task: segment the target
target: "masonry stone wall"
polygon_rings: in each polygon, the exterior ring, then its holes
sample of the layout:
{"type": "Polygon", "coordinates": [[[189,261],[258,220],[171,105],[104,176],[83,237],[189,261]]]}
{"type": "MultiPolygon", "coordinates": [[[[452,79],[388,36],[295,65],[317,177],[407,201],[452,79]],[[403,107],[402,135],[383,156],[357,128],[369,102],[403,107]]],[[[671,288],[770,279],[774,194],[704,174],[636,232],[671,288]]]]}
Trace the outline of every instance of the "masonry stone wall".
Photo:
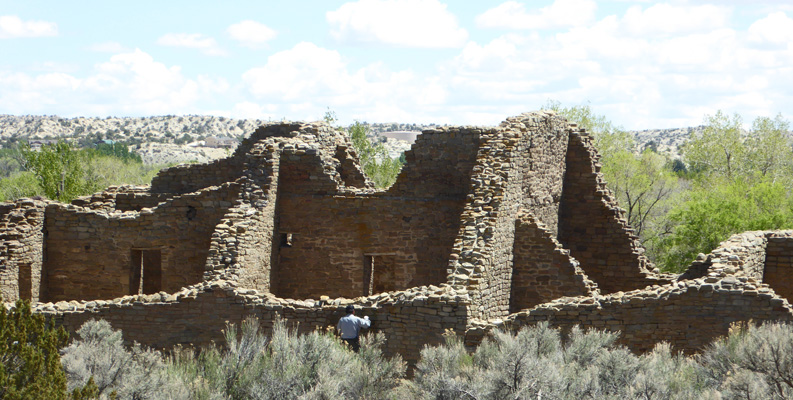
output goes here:
{"type": "Polygon", "coordinates": [[[793,231],[777,231],[766,234],[767,241],[764,264],[764,273],[761,278],[763,282],[772,287],[776,293],[792,302],[793,300],[793,231]]]}
{"type": "Polygon", "coordinates": [[[516,221],[516,230],[513,248],[513,266],[510,302],[510,312],[513,313],[539,305],[561,297],[572,296],[590,296],[598,293],[597,285],[588,279],[582,269],[578,266],[578,262],[569,256],[569,251],[562,248],[551,232],[530,213],[522,212],[516,221]]]}
{"type": "Polygon", "coordinates": [[[416,362],[424,345],[436,345],[443,342],[443,334],[447,329],[463,336],[466,327],[465,318],[470,301],[467,294],[440,287],[421,287],[401,292],[385,293],[353,301],[345,298],[325,301],[280,299],[269,294],[250,289],[237,288],[235,282],[213,281],[187,287],[177,293],[128,296],[106,301],[39,303],[34,311],[42,313],[72,333],[89,319],[105,319],[116,329],[121,329],[127,343],[134,341],[154,348],[170,348],[176,345],[206,346],[215,343],[223,345],[224,341],[222,331],[228,323],[240,324],[245,317],[252,316],[260,320],[265,333],[269,331],[277,317],[285,319],[288,325],[304,332],[335,326],[348,304],[356,304],[358,316],[368,315],[372,321],[370,332],[382,332],[387,338],[383,352],[388,356],[399,354],[412,365],[416,362]]]}
{"type": "Polygon", "coordinates": [[[405,154],[406,163],[393,185],[387,190],[388,196],[396,196],[408,198],[441,198],[448,197],[457,198],[464,197],[469,194],[472,169],[475,164],[483,130],[469,127],[454,127],[447,129],[437,129],[425,130],[405,154]]]}
{"type": "Polygon", "coordinates": [[[295,298],[315,297],[320,295],[354,297],[368,295],[369,287],[364,288],[365,264],[371,263],[372,293],[406,289],[410,287],[442,283],[446,280],[448,258],[459,223],[462,200],[398,199],[372,195],[340,196],[296,196],[284,195],[279,198],[278,213],[278,234],[290,236],[290,243],[279,242],[274,293],[280,296],[295,298]]]}
{"type": "MultiPolygon", "coordinates": [[[[778,296],[767,286],[748,278],[725,277],[721,278],[707,278],[685,281],[628,292],[620,292],[606,296],[563,298],[508,316],[500,326],[515,329],[546,320],[551,326],[567,329],[577,325],[584,329],[594,328],[620,333],[619,342],[636,352],[650,351],[658,342],[669,342],[675,350],[691,353],[702,349],[717,337],[727,335],[731,323],[742,321],[790,321],[793,317],[793,310],[787,300],[778,296]]],[[[466,340],[469,345],[477,344],[487,332],[499,327],[493,324],[473,324],[466,334],[466,340]]]]}
{"type": "Polygon", "coordinates": [[[20,298],[33,301],[38,301],[41,295],[41,287],[44,235],[43,231],[44,221],[44,212],[47,202],[29,199],[24,199],[15,202],[0,205],[0,286],[0,295],[5,302],[14,301],[20,298]]]}
{"type": "Polygon", "coordinates": [[[165,193],[151,193],[148,185],[146,186],[116,186],[110,187],[101,192],[86,196],[80,197],[72,201],[71,204],[93,210],[109,212],[116,211],[139,211],[145,208],[153,208],[172,197],[172,195],[165,193]]]}
{"type": "Polygon", "coordinates": [[[464,287],[471,291],[474,304],[471,317],[484,319],[498,317],[508,314],[510,307],[511,287],[513,268],[513,244],[515,240],[515,221],[521,207],[530,212],[537,212],[538,219],[549,224],[552,231],[556,230],[556,212],[561,194],[568,134],[566,121],[552,113],[538,112],[507,119],[498,129],[482,129],[481,143],[471,179],[470,193],[461,218],[462,224],[451,255],[449,281],[452,285],[464,287]]]}
{"type": "Polygon", "coordinates": [[[133,250],[150,250],[159,251],[161,256],[161,290],[173,292],[202,280],[211,235],[220,219],[231,206],[229,201],[239,190],[239,186],[227,184],[218,188],[177,198],[151,209],[145,209],[139,212],[117,212],[109,213],[91,210],[71,205],[51,204],[46,208],[47,255],[44,267],[46,274],[46,299],[52,301],[64,300],[107,299],[137,292],[137,288],[131,287],[133,266],[133,250]]]}
{"type": "Polygon", "coordinates": [[[654,267],[644,255],[644,250],[623,215],[623,210],[619,208],[599,171],[600,167],[597,155],[586,133],[577,132],[570,135],[569,148],[567,152],[565,177],[559,217],[559,233],[558,238],[564,247],[570,250],[573,257],[580,262],[582,268],[604,293],[633,290],[652,284],[665,282],[654,275],[654,267]]]}
{"type": "MultiPolygon", "coordinates": [[[[278,259],[274,266],[273,292],[284,297],[302,298],[321,295],[354,297],[378,292],[400,290],[416,286],[442,283],[446,278],[449,252],[459,226],[459,218],[466,191],[466,183],[469,179],[478,140],[478,132],[459,131],[451,132],[430,132],[406,154],[408,163],[393,186],[384,192],[342,190],[331,171],[327,173],[318,149],[285,147],[280,163],[277,215],[279,241],[277,249],[278,259]],[[454,152],[439,144],[448,141],[459,144],[454,152]]],[[[342,182],[349,173],[339,173],[342,182]]],[[[352,183],[361,182],[353,173],[352,183]]]]}

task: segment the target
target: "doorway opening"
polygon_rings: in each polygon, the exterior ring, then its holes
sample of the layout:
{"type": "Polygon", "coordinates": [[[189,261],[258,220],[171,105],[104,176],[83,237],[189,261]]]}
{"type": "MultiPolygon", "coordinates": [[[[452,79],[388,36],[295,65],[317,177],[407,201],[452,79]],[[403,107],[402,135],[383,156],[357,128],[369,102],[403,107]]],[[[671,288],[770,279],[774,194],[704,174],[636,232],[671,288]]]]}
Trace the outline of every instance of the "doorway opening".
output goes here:
{"type": "Polygon", "coordinates": [[[153,294],[162,291],[162,253],[161,249],[132,249],[131,256],[130,294],[153,294]]]}
{"type": "Polygon", "coordinates": [[[396,258],[394,253],[372,253],[364,255],[363,286],[363,295],[367,296],[379,293],[397,290],[395,282],[395,264],[396,258]]]}

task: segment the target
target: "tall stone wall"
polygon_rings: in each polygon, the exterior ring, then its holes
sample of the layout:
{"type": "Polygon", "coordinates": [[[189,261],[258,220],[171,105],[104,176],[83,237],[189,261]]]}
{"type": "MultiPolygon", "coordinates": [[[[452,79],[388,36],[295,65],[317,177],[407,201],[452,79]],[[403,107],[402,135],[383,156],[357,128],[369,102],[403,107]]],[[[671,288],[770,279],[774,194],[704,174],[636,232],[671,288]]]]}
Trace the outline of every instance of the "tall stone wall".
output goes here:
{"type": "Polygon", "coordinates": [[[481,143],[471,179],[471,190],[462,215],[462,224],[451,255],[451,274],[448,281],[453,285],[466,287],[471,293],[475,306],[472,310],[472,317],[484,319],[500,317],[509,313],[513,268],[513,246],[515,239],[515,222],[520,208],[536,214],[538,219],[548,221],[554,231],[557,223],[552,216],[558,207],[564,173],[568,131],[566,121],[552,113],[538,112],[510,118],[497,129],[482,129],[481,143]]]}
{"type": "Polygon", "coordinates": [[[46,274],[46,299],[50,301],[69,300],[108,299],[137,292],[136,288],[131,287],[133,266],[133,250],[159,251],[161,256],[161,291],[174,292],[185,286],[198,282],[202,279],[211,236],[221,218],[232,205],[230,201],[239,191],[239,185],[227,184],[221,187],[173,199],[153,209],[145,209],[139,212],[119,212],[107,213],[59,204],[51,204],[46,208],[47,255],[44,267],[46,274]]]}
{"type": "Polygon", "coordinates": [[[243,287],[268,292],[272,290],[272,266],[277,260],[277,234],[275,214],[279,171],[279,157],[271,143],[254,150],[257,159],[256,163],[250,162],[250,178],[241,179],[242,192],[235,204],[216,227],[211,240],[204,279],[208,281],[216,279],[224,279],[238,282],[243,287]]]}
{"type": "Polygon", "coordinates": [[[778,231],[766,234],[767,241],[764,264],[764,273],[761,278],[763,282],[772,287],[776,293],[792,302],[793,300],[793,231],[778,231]]]}
{"type": "Polygon", "coordinates": [[[513,248],[513,266],[510,302],[510,312],[514,313],[526,309],[566,296],[590,296],[598,293],[597,285],[588,279],[575,260],[569,256],[569,251],[562,248],[551,232],[530,213],[522,212],[516,221],[515,238],[513,248]]]}
{"type": "Polygon", "coordinates": [[[559,231],[558,238],[564,247],[570,250],[573,257],[580,262],[581,266],[590,278],[597,283],[601,291],[607,293],[632,290],[656,283],[663,283],[653,273],[654,267],[644,255],[644,251],[607,187],[601,174],[597,155],[588,136],[583,132],[574,132],[570,137],[566,160],[566,170],[559,214],[559,231]]]}
{"type": "Polygon", "coordinates": [[[442,283],[446,278],[449,252],[459,226],[459,218],[480,132],[458,131],[431,131],[407,154],[408,163],[393,186],[384,192],[352,190],[345,183],[361,185],[356,171],[343,172],[350,169],[345,163],[351,155],[338,146],[336,154],[343,159],[335,169],[328,169],[329,163],[323,159],[321,149],[298,145],[284,145],[279,171],[277,218],[277,262],[273,263],[273,292],[280,296],[299,298],[322,295],[354,297],[382,291],[400,290],[415,286],[442,283]],[[457,144],[456,151],[450,151],[446,145],[447,140],[457,144]]]}
{"type": "Polygon", "coordinates": [[[11,302],[20,298],[37,302],[41,296],[41,284],[44,246],[44,212],[47,202],[29,199],[23,199],[15,202],[0,205],[0,286],[0,295],[4,301],[11,302]]]}

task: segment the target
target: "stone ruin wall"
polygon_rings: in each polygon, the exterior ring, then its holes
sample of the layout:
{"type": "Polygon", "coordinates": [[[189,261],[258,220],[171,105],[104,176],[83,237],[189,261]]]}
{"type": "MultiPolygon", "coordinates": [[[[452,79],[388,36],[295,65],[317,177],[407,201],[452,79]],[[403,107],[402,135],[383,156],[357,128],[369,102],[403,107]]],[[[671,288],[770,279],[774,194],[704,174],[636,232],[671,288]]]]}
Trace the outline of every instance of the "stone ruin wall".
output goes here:
{"type": "MultiPolygon", "coordinates": [[[[793,317],[793,310],[787,300],[778,296],[768,286],[751,282],[750,278],[727,277],[722,279],[701,279],[685,281],[628,292],[619,292],[604,296],[567,298],[557,300],[508,316],[501,326],[514,330],[546,320],[552,326],[567,330],[577,325],[584,329],[595,328],[620,333],[618,342],[637,352],[649,351],[659,342],[669,342],[675,350],[690,353],[700,350],[716,338],[727,334],[731,323],[741,321],[790,321],[793,317]]],[[[484,324],[470,328],[466,335],[466,344],[477,345],[489,330],[496,329],[496,324],[484,324]]]]}
{"type": "MultiPolygon", "coordinates": [[[[388,338],[385,354],[402,354],[408,361],[417,361],[422,344],[441,344],[443,330],[450,329],[474,344],[496,326],[517,327],[544,320],[564,329],[576,325],[623,331],[622,342],[637,351],[649,349],[657,340],[669,340],[677,349],[693,350],[725,331],[732,320],[791,319],[790,305],[760,280],[782,280],[791,263],[789,234],[767,233],[745,238],[743,250],[731,245],[691,265],[701,279],[672,282],[674,277],[655,275],[601,178],[595,152],[584,133],[552,113],[538,112],[511,118],[497,128],[448,127],[426,132],[408,154],[408,163],[396,184],[384,192],[374,191],[357,168],[348,140],[323,124],[272,124],[257,130],[226,163],[183,166],[161,171],[154,191],[120,187],[67,206],[47,203],[47,224],[61,221],[65,226],[54,227],[53,257],[70,257],[82,266],[71,271],[43,266],[52,279],[101,269],[93,258],[123,259],[123,251],[86,257],[85,244],[94,245],[112,225],[139,224],[118,232],[117,241],[136,247],[135,238],[159,234],[155,224],[186,217],[196,200],[212,214],[193,239],[190,232],[167,238],[170,243],[189,246],[177,257],[163,255],[163,270],[183,273],[168,279],[175,283],[159,293],[111,298],[129,293],[128,272],[108,273],[93,281],[120,294],[76,300],[79,289],[67,288],[67,280],[42,285],[64,295],[56,303],[38,303],[36,308],[73,331],[89,318],[106,318],[128,339],[161,348],[188,342],[200,345],[221,341],[225,321],[239,323],[247,315],[257,316],[269,327],[277,313],[304,331],[334,325],[346,304],[358,304],[388,338]],[[387,292],[362,297],[366,256],[394,258],[374,265],[393,286],[374,286],[387,292]],[[285,234],[291,234],[291,247],[284,246],[285,234]],[[328,209],[346,222],[338,225],[328,209]],[[766,272],[758,277],[758,265],[766,272]]],[[[24,225],[31,245],[14,247],[34,254],[44,241],[33,210],[30,221],[9,223],[10,206],[0,212],[5,233],[24,225]]],[[[1,276],[4,282],[20,275],[15,266],[4,262],[1,276]]],[[[789,283],[769,283],[782,294],[789,283]]],[[[9,251],[0,249],[0,262],[9,251]]]]}
{"type": "Polygon", "coordinates": [[[139,212],[104,212],[71,205],[51,204],[46,208],[46,229],[48,234],[46,244],[46,286],[44,299],[49,301],[109,299],[137,292],[138,288],[131,288],[132,250],[152,250],[161,252],[161,286],[158,291],[173,292],[202,280],[210,242],[210,237],[220,219],[232,205],[228,199],[235,197],[240,187],[234,184],[226,184],[220,187],[175,198],[150,209],[144,209],[139,212]]]}
{"type": "Polygon", "coordinates": [[[566,158],[566,172],[559,216],[560,223],[558,239],[566,249],[570,250],[571,256],[580,262],[590,279],[596,282],[603,293],[632,290],[654,284],[669,282],[657,275],[657,271],[644,255],[644,250],[629,225],[600,172],[599,158],[588,136],[582,131],[570,135],[570,143],[566,158]]]}
{"type": "Polygon", "coordinates": [[[510,313],[534,307],[561,297],[590,296],[598,294],[597,285],[588,278],[575,259],[571,258],[568,250],[564,249],[549,230],[532,215],[523,211],[516,221],[515,242],[513,248],[513,262],[512,279],[510,287],[510,313]]]}
{"type": "MultiPolygon", "coordinates": [[[[561,120],[549,114],[535,113],[509,119],[498,128],[475,128],[482,131],[481,142],[470,180],[470,192],[461,219],[462,223],[450,258],[450,271],[449,282],[456,288],[464,288],[471,293],[473,304],[470,317],[486,319],[505,315],[509,312],[510,286],[512,279],[513,246],[515,239],[515,221],[522,205],[532,211],[559,207],[555,203],[553,193],[561,192],[561,178],[564,166],[563,160],[567,137],[565,130],[559,131],[561,120]],[[539,196],[532,196],[532,186],[549,188],[539,196]]],[[[548,225],[555,229],[556,221],[552,218],[546,218],[548,225]]],[[[546,213],[540,212],[538,217],[542,220],[546,213]]]]}
{"type": "Polygon", "coordinates": [[[462,224],[451,257],[449,282],[456,287],[464,287],[471,292],[474,303],[471,317],[481,319],[499,318],[509,313],[515,239],[515,223],[520,209],[532,212],[549,232],[559,232],[559,240],[590,278],[605,292],[636,289],[650,284],[668,282],[656,274],[652,266],[642,253],[642,249],[605,185],[596,162],[596,154],[584,132],[552,113],[538,111],[507,119],[499,128],[484,132],[471,179],[471,192],[461,218],[462,224]]]}
{"type": "Polygon", "coordinates": [[[12,203],[0,205],[0,286],[0,295],[5,302],[12,302],[20,298],[38,301],[41,296],[41,286],[43,262],[44,224],[44,211],[48,202],[29,199],[23,199],[12,203]]]}
{"type": "Polygon", "coordinates": [[[406,291],[386,293],[355,300],[337,299],[332,301],[298,300],[283,299],[251,289],[239,288],[234,282],[212,281],[184,288],[177,293],[127,296],[111,300],[40,303],[34,309],[73,333],[88,319],[105,319],[116,329],[121,329],[127,342],[134,340],[144,345],[164,349],[179,345],[199,347],[224,342],[223,331],[227,323],[239,324],[247,317],[255,317],[260,320],[264,333],[268,334],[277,317],[285,319],[289,326],[303,333],[319,329],[332,329],[344,313],[345,304],[354,304],[359,308],[358,315],[368,315],[374,324],[370,331],[384,333],[387,338],[383,349],[386,356],[400,355],[411,364],[415,364],[424,345],[438,345],[443,343],[443,332],[450,330],[461,336],[465,334],[467,309],[471,303],[467,294],[433,286],[414,288],[406,291]]]}
{"type": "Polygon", "coordinates": [[[281,297],[302,298],[326,295],[333,297],[355,297],[379,292],[402,290],[410,287],[441,283],[446,280],[448,259],[452,243],[459,227],[459,217],[467,190],[467,182],[479,138],[477,132],[434,132],[423,135],[406,155],[408,163],[391,188],[384,192],[358,191],[341,188],[327,189],[334,183],[321,174],[322,165],[316,155],[283,153],[279,178],[277,217],[278,231],[282,239],[277,250],[278,259],[274,266],[273,292],[281,297]],[[368,267],[372,270],[370,283],[364,277],[368,267]],[[456,152],[441,144],[456,143],[456,152]],[[291,243],[284,243],[285,235],[289,235],[291,243]]]}
{"type": "Polygon", "coordinates": [[[764,265],[764,272],[762,280],[773,288],[776,293],[788,299],[793,299],[793,231],[782,231],[767,234],[766,255],[764,265]]]}

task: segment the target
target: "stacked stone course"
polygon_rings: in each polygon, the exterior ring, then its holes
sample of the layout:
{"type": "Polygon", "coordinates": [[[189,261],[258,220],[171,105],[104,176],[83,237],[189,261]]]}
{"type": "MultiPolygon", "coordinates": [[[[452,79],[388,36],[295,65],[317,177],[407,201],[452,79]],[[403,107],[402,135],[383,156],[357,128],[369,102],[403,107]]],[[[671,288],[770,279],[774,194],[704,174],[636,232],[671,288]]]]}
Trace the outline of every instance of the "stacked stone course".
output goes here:
{"type": "Polygon", "coordinates": [[[446,127],[425,131],[406,155],[406,163],[392,188],[377,191],[362,173],[349,138],[324,123],[271,123],[253,132],[230,157],[207,164],[182,165],[161,171],[149,187],[118,186],[67,204],[28,199],[0,206],[0,288],[6,301],[21,297],[39,301],[33,308],[72,331],[91,318],[104,318],[123,331],[125,339],[160,348],[190,344],[198,346],[221,341],[225,323],[239,324],[248,316],[257,317],[268,330],[278,317],[304,331],[334,326],[346,305],[353,304],[373,320],[373,329],[386,334],[385,354],[398,354],[415,363],[423,346],[441,343],[443,331],[452,330],[473,346],[495,328],[517,328],[544,320],[563,329],[578,325],[621,332],[621,341],[635,351],[646,351],[659,341],[668,341],[680,350],[695,351],[736,321],[790,320],[793,312],[785,297],[793,293],[793,232],[751,232],[731,238],[708,255],[702,255],[680,276],[662,275],[651,265],[599,172],[598,157],[586,132],[554,113],[542,111],[511,117],[496,127],[446,127]]]}

